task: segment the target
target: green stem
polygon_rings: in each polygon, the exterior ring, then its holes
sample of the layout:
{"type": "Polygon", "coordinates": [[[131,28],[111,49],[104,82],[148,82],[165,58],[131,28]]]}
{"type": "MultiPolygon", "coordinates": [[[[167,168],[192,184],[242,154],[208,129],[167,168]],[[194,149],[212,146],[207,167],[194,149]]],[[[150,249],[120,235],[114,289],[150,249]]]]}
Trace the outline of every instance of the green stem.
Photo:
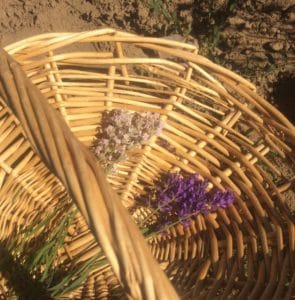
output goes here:
{"type": "MultiPolygon", "coordinates": [[[[183,218],[178,219],[177,221],[173,222],[166,226],[164,230],[168,230],[169,229],[180,223],[181,223],[186,220],[192,217],[193,216],[199,214],[197,213],[192,213],[183,218]]],[[[144,235],[145,239],[147,239],[147,240],[161,233],[163,230],[159,230],[157,231],[156,231],[146,235],[144,235]]],[[[143,234],[145,234],[144,231],[143,234]]]]}

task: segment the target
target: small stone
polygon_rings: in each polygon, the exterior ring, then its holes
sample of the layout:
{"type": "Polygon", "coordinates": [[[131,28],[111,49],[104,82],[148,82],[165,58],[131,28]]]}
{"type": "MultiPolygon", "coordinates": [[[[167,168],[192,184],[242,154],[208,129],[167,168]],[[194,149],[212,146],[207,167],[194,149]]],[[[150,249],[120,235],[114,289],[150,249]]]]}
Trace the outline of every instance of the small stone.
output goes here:
{"type": "Polygon", "coordinates": [[[252,24],[250,22],[246,22],[244,25],[245,29],[251,29],[252,28],[252,24]]]}
{"type": "Polygon", "coordinates": [[[216,47],[214,48],[214,52],[217,56],[221,56],[219,55],[223,54],[223,52],[220,48],[216,47]]]}
{"type": "Polygon", "coordinates": [[[227,3],[226,2],[228,1],[224,0],[216,0],[212,2],[213,6],[213,9],[216,11],[221,9],[225,7],[227,3]]]}
{"type": "Polygon", "coordinates": [[[230,17],[228,20],[229,24],[233,26],[238,26],[242,25],[246,23],[245,20],[242,19],[238,17],[230,17]]]}
{"type": "Polygon", "coordinates": [[[284,46],[285,45],[281,42],[272,42],[274,43],[269,43],[269,45],[272,50],[277,52],[283,50],[284,46]]]}

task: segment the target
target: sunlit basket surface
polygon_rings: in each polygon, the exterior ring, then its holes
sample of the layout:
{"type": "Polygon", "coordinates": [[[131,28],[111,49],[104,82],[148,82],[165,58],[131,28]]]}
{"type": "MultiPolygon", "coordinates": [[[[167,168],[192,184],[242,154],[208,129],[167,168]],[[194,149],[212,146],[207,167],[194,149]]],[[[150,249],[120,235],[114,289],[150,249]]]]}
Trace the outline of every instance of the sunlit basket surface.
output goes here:
{"type": "MultiPolygon", "coordinates": [[[[213,186],[234,191],[236,195],[234,204],[207,216],[199,215],[193,218],[188,229],[178,225],[172,228],[169,235],[159,235],[147,240],[150,250],[182,299],[277,299],[294,295],[295,281],[295,238],[294,215],[285,200],[285,193],[292,193],[292,178],[287,178],[273,162],[273,156],[278,157],[282,163],[289,165],[294,161],[295,128],[282,114],[257,94],[254,86],[241,77],[199,55],[196,46],[167,39],[141,37],[109,29],[101,29],[92,32],[72,33],[52,33],[33,37],[6,47],[6,51],[15,59],[47,101],[62,117],[74,135],[87,147],[91,146],[103,112],[118,108],[131,111],[145,111],[158,112],[166,125],[159,136],[154,136],[145,146],[131,150],[126,161],[120,163],[115,174],[110,174],[107,179],[126,208],[133,211],[138,206],[133,197],[141,193],[145,184],[149,184],[163,172],[184,170],[189,173],[198,173],[213,186]],[[176,150],[171,151],[163,146],[163,140],[176,150]]],[[[134,258],[139,252],[128,252],[128,247],[117,247],[117,243],[132,240],[132,234],[120,231],[120,224],[111,225],[120,219],[121,210],[110,213],[114,199],[108,196],[108,187],[100,186],[106,206],[95,212],[90,212],[97,204],[87,204],[94,192],[76,191],[75,186],[92,183],[94,178],[82,178],[86,173],[76,167],[74,157],[80,153],[90,161],[86,148],[61,153],[57,136],[44,135],[44,130],[34,131],[42,121],[58,134],[60,119],[54,127],[44,109],[32,105],[32,110],[37,117],[29,119],[21,112],[29,106],[28,98],[37,99],[39,94],[32,89],[13,63],[8,76],[1,60],[0,107],[0,240],[5,245],[19,225],[31,223],[37,216],[48,215],[63,197],[70,200],[66,188],[82,212],[76,219],[68,235],[66,245],[59,256],[73,264],[90,259],[103,248],[112,266],[93,270],[82,286],[62,297],[78,299],[114,299],[128,294],[135,298],[171,299],[176,296],[167,291],[166,298],[164,283],[161,292],[143,291],[150,283],[133,284],[138,278],[154,276],[144,264],[131,267],[140,275],[133,277],[128,272],[129,265],[142,259],[134,258]],[[46,150],[46,142],[53,144],[56,152],[46,150]],[[75,184],[71,182],[71,170],[78,175],[75,184]],[[20,108],[8,99],[20,98],[20,108]],[[104,242],[101,228],[105,228],[105,235],[112,243],[104,242]],[[13,82],[15,86],[7,93],[7,86],[13,82]],[[89,230],[88,221],[94,232],[89,230]]],[[[2,276],[0,295],[7,293],[7,278],[2,276]]],[[[161,289],[161,282],[154,277],[151,286],[161,289]]],[[[69,147],[78,144],[67,142],[69,147]]],[[[135,248],[135,242],[129,248],[135,248]]]]}

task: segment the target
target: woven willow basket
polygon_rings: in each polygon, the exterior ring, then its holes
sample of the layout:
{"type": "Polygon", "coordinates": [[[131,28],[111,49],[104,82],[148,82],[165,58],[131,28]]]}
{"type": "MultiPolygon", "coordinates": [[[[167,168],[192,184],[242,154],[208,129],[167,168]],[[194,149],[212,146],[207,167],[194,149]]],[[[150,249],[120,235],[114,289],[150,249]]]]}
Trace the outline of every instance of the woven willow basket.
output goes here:
{"type": "MultiPolygon", "coordinates": [[[[285,192],[292,193],[292,178],[287,178],[273,162],[272,157],[279,157],[281,162],[291,165],[294,157],[295,128],[283,115],[257,94],[253,85],[243,78],[197,54],[196,46],[167,39],[141,37],[109,29],[100,29],[95,31],[78,33],[55,33],[36,36],[14,44],[1,51],[0,76],[0,249],[4,258],[6,246],[20,227],[45,218],[56,209],[62,199],[76,204],[80,212],[69,229],[66,244],[58,253],[58,260],[73,266],[89,260],[102,250],[109,264],[92,269],[81,286],[61,297],[65,299],[111,299],[128,297],[134,299],[271,299],[290,298],[294,295],[295,281],[295,238],[294,215],[285,202],[285,192]],[[234,204],[213,214],[195,216],[188,227],[176,226],[170,229],[168,236],[160,234],[145,241],[128,212],[131,208],[137,219],[146,211],[136,210],[135,195],[142,192],[143,186],[150,183],[162,172],[181,170],[199,174],[213,186],[234,191],[236,195],[234,204]],[[165,127],[159,136],[154,136],[145,146],[130,151],[128,160],[120,163],[115,174],[105,176],[88,148],[92,142],[103,112],[117,108],[140,112],[145,111],[158,112],[165,123],[165,127]],[[164,141],[176,150],[170,152],[163,145],[164,141]],[[273,180],[272,173],[280,180],[273,180]]],[[[14,284],[7,271],[1,269],[0,294],[4,300],[14,284]]]]}

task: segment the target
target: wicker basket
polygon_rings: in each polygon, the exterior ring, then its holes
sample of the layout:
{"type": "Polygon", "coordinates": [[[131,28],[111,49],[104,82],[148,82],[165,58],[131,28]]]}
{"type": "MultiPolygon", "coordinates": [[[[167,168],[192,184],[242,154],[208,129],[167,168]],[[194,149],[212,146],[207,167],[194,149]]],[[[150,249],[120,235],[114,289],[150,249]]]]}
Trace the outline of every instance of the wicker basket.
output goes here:
{"type": "MultiPolygon", "coordinates": [[[[0,249],[2,254],[20,226],[45,218],[65,199],[68,204],[73,200],[80,212],[69,231],[66,245],[58,251],[59,260],[74,265],[90,260],[102,250],[110,264],[92,269],[82,286],[62,296],[66,299],[110,299],[129,297],[133,299],[209,299],[267,299],[292,298],[295,287],[295,236],[294,215],[284,199],[287,192],[293,197],[292,178],[284,175],[274,160],[290,165],[294,158],[295,128],[284,116],[256,93],[255,87],[243,78],[197,54],[196,46],[167,39],[142,37],[109,29],[100,29],[95,31],[78,33],[52,33],[33,37],[9,46],[1,52],[0,73],[0,249]],[[134,196],[142,191],[142,186],[153,181],[160,172],[171,170],[198,173],[219,189],[229,188],[236,193],[235,203],[226,209],[220,209],[214,214],[195,216],[187,228],[177,225],[171,228],[168,237],[160,234],[145,241],[127,211],[137,206],[134,196]],[[160,136],[154,136],[147,145],[130,153],[128,160],[119,164],[117,173],[105,176],[88,149],[92,142],[103,111],[121,108],[126,110],[159,112],[166,125],[160,136]],[[168,151],[163,145],[163,140],[171,145],[176,151],[168,151]]],[[[9,274],[2,269],[0,280],[0,294],[4,300],[12,286],[9,274]]]]}

